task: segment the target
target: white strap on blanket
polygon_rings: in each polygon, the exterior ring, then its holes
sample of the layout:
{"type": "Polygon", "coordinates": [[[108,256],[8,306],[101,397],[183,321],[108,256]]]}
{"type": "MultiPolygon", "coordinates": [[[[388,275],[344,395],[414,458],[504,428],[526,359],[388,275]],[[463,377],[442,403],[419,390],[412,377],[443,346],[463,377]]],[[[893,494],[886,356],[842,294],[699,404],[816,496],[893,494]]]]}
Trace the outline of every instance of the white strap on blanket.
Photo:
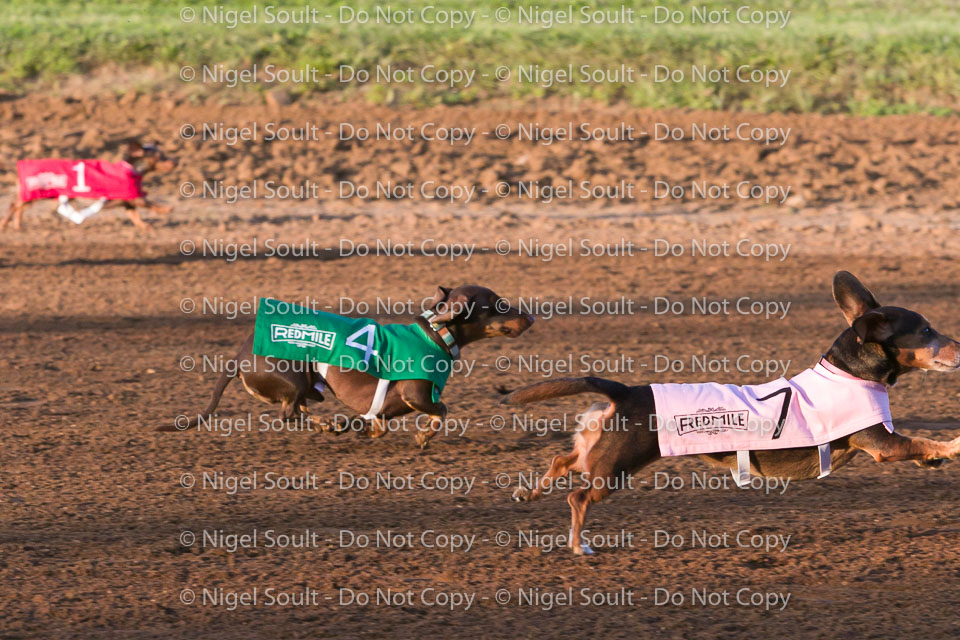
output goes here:
{"type": "Polygon", "coordinates": [[[370,408],[368,412],[362,416],[365,419],[373,419],[377,417],[381,411],[389,387],[390,381],[383,379],[379,379],[374,397],[370,408]]]}
{"type": "Polygon", "coordinates": [[[60,196],[57,212],[76,224],[82,224],[86,219],[99,212],[107,202],[107,198],[101,198],[95,201],[87,207],[78,211],[71,205],[67,196],[60,196]]]}
{"type": "Polygon", "coordinates": [[[315,369],[318,374],[324,379],[324,381],[319,381],[313,386],[322,394],[324,390],[324,384],[325,378],[327,374],[329,366],[328,363],[315,363],[315,369]]]}
{"type": "Polygon", "coordinates": [[[743,487],[749,484],[750,480],[750,467],[749,450],[737,451],[737,470],[733,473],[734,481],[738,487],[743,487]]]}
{"type": "MultiPolygon", "coordinates": [[[[379,379],[372,403],[367,413],[361,416],[363,419],[374,419],[380,414],[389,388],[390,380],[379,379]]],[[[329,363],[315,363],[315,371],[323,378],[325,378],[329,369],[329,363]]],[[[318,391],[323,392],[324,388],[323,381],[318,381],[314,386],[318,391]]]]}
{"type": "Polygon", "coordinates": [[[820,472],[817,479],[823,478],[830,474],[832,469],[831,460],[831,451],[830,442],[819,445],[818,449],[819,455],[819,464],[820,472]]]}
{"type": "MultiPolygon", "coordinates": [[[[749,450],[737,451],[737,471],[731,471],[735,482],[738,487],[745,487],[749,482],[751,477],[750,470],[749,450]]],[[[818,445],[819,465],[819,474],[816,479],[822,479],[831,473],[832,467],[830,442],[818,445]]]]}

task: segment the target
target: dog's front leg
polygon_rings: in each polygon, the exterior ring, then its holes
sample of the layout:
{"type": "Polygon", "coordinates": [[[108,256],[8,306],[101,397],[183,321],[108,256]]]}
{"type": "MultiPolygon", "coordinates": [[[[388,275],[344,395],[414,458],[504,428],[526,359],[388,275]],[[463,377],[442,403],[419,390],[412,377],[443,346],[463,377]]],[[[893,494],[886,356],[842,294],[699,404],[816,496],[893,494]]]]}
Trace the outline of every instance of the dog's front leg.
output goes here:
{"type": "Polygon", "coordinates": [[[161,205],[150,201],[146,198],[143,198],[140,203],[152,213],[158,215],[167,215],[173,211],[173,207],[168,205],[161,205]]]}
{"type": "Polygon", "coordinates": [[[432,398],[433,394],[433,383],[422,384],[421,380],[415,380],[413,384],[400,386],[400,397],[407,406],[430,417],[430,424],[425,427],[418,426],[416,440],[421,449],[426,449],[431,440],[443,426],[444,421],[447,417],[447,406],[441,402],[434,402],[432,398]]]}
{"type": "Polygon", "coordinates": [[[429,425],[425,428],[419,426],[415,439],[420,448],[424,449],[428,446],[429,442],[443,427],[446,414],[446,407],[441,404],[442,408],[442,415],[436,415],[428,414],[431,419],[429,425]]]}
{"type": "Polygon", "coordinates": [[[142,219],[138,212],[138,207],[149,207],[149,204],[142,198],[131,200],[110,200],[104,205],[103,209],[111,209],[119,207],[123,207],[129,219],[137,228],[148,233],[154,231],[153,227],[148,223],[142,219]]]}
{"type": "Polygon", "coordinates": [[[149,233],[150,232],[154,231],[153,227],[142,219],[135,206],[127,206],[125,209],[128,217],[135,226],[141,230],[149,233]]]}
{"type": "Polygon", "coordinates": [[[371,438],[379,438],[387,433],[386,421],[378,417],[370,420],[366,427],[366,435],[371,438]]]}
{"type": "Polygon", "coordinates": [[[960,436],[950,441],[937,441],[926,438],[912,438],[895,433],[889,433],[883,425],[878,424],[849,436],[849,441],[851,445],[872,455],[877,462],[900,461],[912,460],[917,461],[930,461],[956,458],[960,453],[960,436]]]}
{"type": "Polygon", "coordinates": [[[401,399],[412,409],[430,417],[431,419],[427,427],[419,427],[415,439],[422,450],[427,447],[430,441],[443,426],[447,413],[447,406],[441,402],[434,402],[430,399],[432,392],[432,385],[428,384],[425,390],[422,385],[401,387],[401,399]]]}

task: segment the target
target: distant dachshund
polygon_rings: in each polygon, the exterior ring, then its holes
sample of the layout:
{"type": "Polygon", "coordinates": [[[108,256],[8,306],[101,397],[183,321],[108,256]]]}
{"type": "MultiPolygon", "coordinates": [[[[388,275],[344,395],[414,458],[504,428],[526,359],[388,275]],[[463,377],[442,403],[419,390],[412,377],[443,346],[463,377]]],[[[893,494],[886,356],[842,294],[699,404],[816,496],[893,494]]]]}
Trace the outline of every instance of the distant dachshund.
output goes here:
{"type": "Polygon", "coordinates": [[[59,199],[57,213],[78,224],[103,209],[122,206],[135,226],[143,230],[152,229],[137,213],[138,206],[157,214],[168,214],[172,207],[158,205],[148,201],[141,187],[142,177],[151,172],[168,172],[178,165],[177,160],[166,156],[155,144],[143,144],[131,140],[127,144],[122,161],[115,163],[98,160],[78,160],[48,159],[19,161],[17,166],[19,189],[18,198],[11,204],[8,214],[0,224],[2,230],[13,219],[13,229],[20,229],[24,209],[34,201],[44,199],[59,199]],[[93,199],[93,203],[79,211],[73,208],[71,200],[76,198],[93,199]]]}
{"type": "Polygon", "coordinates": [[[606,396],[609,402],[593,404],[581,418],[571,454],[554,457],[549,470],[534,490],[518,489],[513,495],[516,500],[535,500],[551,487],[553,480],[572,471],[584,474],[585,485],[567,495],[572,514],[569,545],[576,554],[592,553],[580,538],[589,505],[601,500],[623,484],[622,479],[666,455],[695,455],[714,465],[734,469],[738,484],[752,473],[769,477],[808,479],[820,477],[849,462],[860,450],[869,453],[877,462],[913,460],[920,466],[937,467],[943,460],[960,457],[960,437],[943,442],[894,434],[886,392],[903,374],[918,370],[955,371],[960,367],[960,343],[937,332],[922,315],[903,308],[879,305],[872,294],[851,274],[841,270],[834,278],[833,295],[849,327],[840,334],[818,365],[789,380],[781,379],[761,385],[740,387],[714,384],[661,384],[632,386],[597,378],[569,378],[546,381],[516,390],[504,398],[503,402],[518,404],[589,392],[606,396]],[[728,445],[738,442],[745,443],[731,450],[728,445]]]}

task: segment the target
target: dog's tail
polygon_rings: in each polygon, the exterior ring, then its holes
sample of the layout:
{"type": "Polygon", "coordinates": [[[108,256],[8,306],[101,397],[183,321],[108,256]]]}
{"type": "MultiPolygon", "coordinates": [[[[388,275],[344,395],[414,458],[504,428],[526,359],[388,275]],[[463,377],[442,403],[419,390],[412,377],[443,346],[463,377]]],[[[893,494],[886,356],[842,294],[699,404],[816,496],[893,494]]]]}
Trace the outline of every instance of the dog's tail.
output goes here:
{"type": "Polygon", "coordinates": [[[223,393],[228,384],[236,374],[225,371],[220,376],[215,387],[210,401],[205,410],[188,420],[184,420],[187,416],[183,415],[177,416],[173,423],[160,426],[156,430],[160,432],[186,431],[197,426],[202,418],[210,416],[216,409],[223,393]]]}
{"type": "Polygon", "coordinates": [[[537,383],[515,390],[501,399],[500,404],[522,404],[584,393],[597,393],[605,396],[615,404],[628,393],[629,387],[618,382],[594,377],[583,377],[581,378],[560,378],[537,383]]]}

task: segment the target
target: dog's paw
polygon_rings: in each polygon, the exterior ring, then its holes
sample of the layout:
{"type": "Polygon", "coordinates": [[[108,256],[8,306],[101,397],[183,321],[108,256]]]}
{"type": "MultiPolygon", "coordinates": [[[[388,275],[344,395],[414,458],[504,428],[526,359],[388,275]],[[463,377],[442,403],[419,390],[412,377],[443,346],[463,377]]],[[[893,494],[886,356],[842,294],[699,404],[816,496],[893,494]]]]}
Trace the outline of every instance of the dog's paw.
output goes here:
{"type": "Polygon", "coordinates": [[[915,461],[916,465],[922,468],[934,469],[938,468],[942,465],[945,459],[939,459],[927,460],[919,461],[915,461]]]}
{"type": "Polygon", "coordinates": [[[574,545],[572,548],[573,553],[576,555],[585,555],[587,556],[596,554],[591,547],[585,544],[578,545],[574,545]]]}
{"type": "Polygon", "coordinates": [[[525,502],[530,501],[531,497],[531,490],[524,488],[517,488],[512,495],[512,499],[517,502],[525,502]]]}
{"type": "MultiPolygon", "coordinates": [[[[349,420],[334,419],[333,421],[326,419],[317,419],[316,424],[320,431],[324,433],[331,433],[336,436],[338,436],[351,430],[351,424],[349,420]]],[[[313,424],[313,418],[310,418],[310,419],[313,424]]]]}

